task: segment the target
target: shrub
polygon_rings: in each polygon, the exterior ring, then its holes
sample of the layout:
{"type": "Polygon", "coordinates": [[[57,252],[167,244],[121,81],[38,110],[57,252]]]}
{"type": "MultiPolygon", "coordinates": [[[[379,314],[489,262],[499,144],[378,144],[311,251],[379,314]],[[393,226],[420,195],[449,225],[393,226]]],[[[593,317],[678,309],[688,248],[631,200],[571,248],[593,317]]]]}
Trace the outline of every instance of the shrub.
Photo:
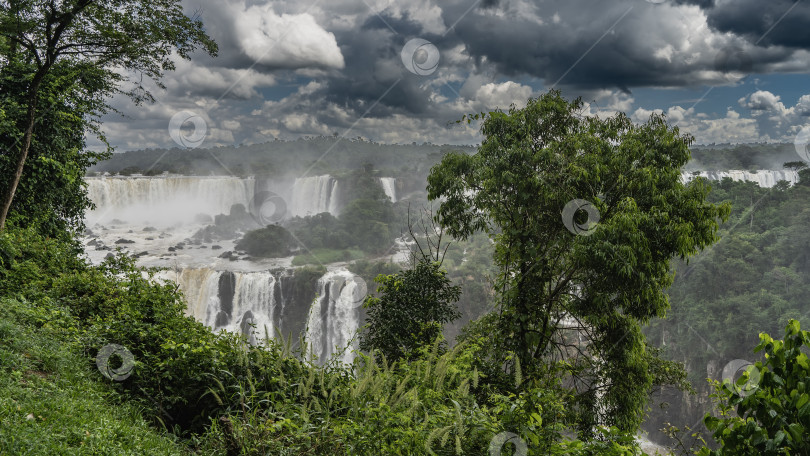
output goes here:
{"type": "Polygon", "coordinates": [[[806,351],[810,346],[810,332],[801,330],[798,320],[790,320],[786,327],[784,340],[775,340],[767,334],[760,333],[760,342],[753,351],[757,352],[764,351],[764,361],[758,361],[733,384],[727,382],[715,384],[720,416],[705,415],[704,422],[715,438],[722,446],[718,451],[703,447],[698,454],[702,456],[810,454],[810,440],[807,435],[810,428],[810,364],[806,351]]]}
{"type": "Polygon", "coordinates": [[[266,227],[246,233],[244,237],[237,242],[235,246],[237,250],[242,250],[253,256],[260,257],[284,257],[290,255],[292,249],[296,244],[294,237],[284,228],[278,225],[268,225],[266,227]]]}

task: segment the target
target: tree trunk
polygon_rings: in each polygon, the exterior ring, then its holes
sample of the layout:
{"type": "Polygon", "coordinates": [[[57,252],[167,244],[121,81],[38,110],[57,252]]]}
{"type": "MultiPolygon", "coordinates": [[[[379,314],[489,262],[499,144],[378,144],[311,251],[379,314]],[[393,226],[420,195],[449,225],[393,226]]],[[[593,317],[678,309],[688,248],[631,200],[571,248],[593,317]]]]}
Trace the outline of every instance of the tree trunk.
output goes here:
{"type": "Polygon", "coordinates": [[[36,74],[29,93],[28,108],[26,122],[26,127],[21,148],[19,154],[15,173],[8,187],[4,190],[2,207],[0,210],[0,233],[4,230],[7,217],[18,185],[22,175],[27,155],[31,145],[34,127],[36,119],[35,115],[37,102],[37,93],[42,76],[36,74]]]}

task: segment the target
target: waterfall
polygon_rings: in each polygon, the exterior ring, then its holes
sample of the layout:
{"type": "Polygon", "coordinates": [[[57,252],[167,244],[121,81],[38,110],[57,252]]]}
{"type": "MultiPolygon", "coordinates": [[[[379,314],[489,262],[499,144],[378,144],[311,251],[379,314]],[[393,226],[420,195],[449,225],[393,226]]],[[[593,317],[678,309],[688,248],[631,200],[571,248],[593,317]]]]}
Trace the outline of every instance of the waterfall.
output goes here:
{"type": "Polygon", "coordinates": [[[312,357],[322,364],[328,360],[334,353],[341,351],[339,358],[343,364],[350,364],[354,357],[353,350],[357,349],[356,333],[360,325],[360,307],[365,297],[365,291],[355,279],[355,275],[344,269],[326,273],[318,282],[319,290],[319,297],[313,304],[310,310],[307,321],[306,339],[309,345],[309,352],[312,357]],[[348,347],[349,341],[353,338],[352,344],[348,347]]]}
{"type": "Polygon", "coordinates": [[[158,176],[154,177],[89,177],[85,179],[89,198],[96,204],[96,209],[88,214],[87,219],[89,223],[102,222],[116,218],[134,224],[144,223],[167,226],[179,223],[193,222],[196,215],[201,213],[211,215],[229,212],[231,205],[242,204],[247,207],[254,194],[254,178],[178,176],[158,176]]]}
{"type": "Polygon", "coordinates": [[[187,314],[215,330],[223,329],[245,335],[254,344],[264,339],[266,335],[273,337],[292,335],[294,343],[302,332],[309,346],[309,355],[322,363],[341,350],[339,360],[346,364],[352,363],[357,345],[357,339],[348,347],[361,325],[361,307],[367,290],[359,277],[343,268],[328,272],[317,280],[306,284],[310,289],[302,293],[300,290],[304,284],[296,281],[294,270],[246,272],[234,271],[219,271],[209,268],[185,268],[178,270],[163,270],[157,277],[177,284],[187,300],[187,314]],[[277,334],[276,327],[283,333],[277,334]]]}
{"type": "MultiPolygon", "coordinates": [[[[696,175],[710,180],[721,180],[728,177],[735,181],[756,182],[760,187],[769,188],[773,187],[776,183],[782,180],[788,181],[791,185],[797,183],[799,179],[797,172],[792,170],[760,170],[754,171],[732,170],[726,171],[700,171],[696,175]]],[[[696,177],[692,172],[685,172],[681,174],[682,181],[685,183],[690,181],[696,177]]]]}
{"type": "Polygon", "coordinates": [[[382,186],[385,193],[393,203],[397,201],[396,196],[396,178],[392,177],[380,177],[379,180],[382,186]]]}
{"type": "Polygon", "coordinates": [[[339,203],[339,196],[337,192],[338,186],[338,181],[334,178],[328,175],[323,175],[303,178],[296,178],[292,190],[291,201],[288,207],[288,212],[290,216],[302,216],[313,215],[324,212],[329,212],[334,215],[338,214],[340,208],[339,203]]]}
{"type": "Polygon", "coordinates": [[[186,268],[179,271],[162,271],[158,277],[178,284],[187,301],[187,314],[214,329],[225,329],[230,332],[240,333],[246,336],[254,343],[268,335],[273,338],[280,318],[281,306],[277,306],[277,277],[268,271],[249,272],[216,271],[209,268],[186,268]]]}

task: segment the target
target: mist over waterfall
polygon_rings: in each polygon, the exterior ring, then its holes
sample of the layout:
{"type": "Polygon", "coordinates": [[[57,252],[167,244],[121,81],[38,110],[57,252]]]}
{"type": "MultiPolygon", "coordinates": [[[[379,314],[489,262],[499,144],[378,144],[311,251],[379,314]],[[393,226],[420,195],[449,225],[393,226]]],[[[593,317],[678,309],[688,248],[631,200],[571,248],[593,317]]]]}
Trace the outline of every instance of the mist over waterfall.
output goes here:
{"type": "Polygon", "coordinates": [[[396,194],[396,178],[392,177],[380,177],[379,180],[382,186],[385,193],[393,203],[397,201],[396,194]]]}
{"type": "Polygon", "coordinates": [[[712,181],[717,180],[721,180],[727,177],[735,181],[756,182],[760,187],[767,188],[771,188],[778,182],[782,180],[788,181],[791,185],[797,183],[799,180],[798,172],[791,170],[760,170],[754,171],[732,170],[726,171],[715,171],[685,172],[681,175],[684,182],[690,181],[696,177],[702,177],[712,181]]]}
{"type": "Polygon", "coordinates": [[[345,364],[351,363],[354,357],[352,350],[357,350],[357,340],[353,341],[351,346],[347,346],[360,326],[360,307],[365,296],[365,291],[354,278],[354,274],[346,270],[337,270],[326,274],[318,281],[319,291],[318,299],[312,306],[309,313],[307,322],[306,339],[309,345],[309,353],[321,363],[326,362],[335,352],[340,351],[339,359],[345,364]]]}
{"type": "Polygon", "coordinates": [[[247,207],[254,194],[255,185],[254,178],[178,176],[159,176],[155,177],[86,177],[88,195],[97,207],[87,215],[88,226],[98,220],[102,222],[112,219],[118,219],[132,223],[145,222],[154,225],[168,226],[177,223],[187,223],[194,220],[195,215],[202,213],[211,214],[228,213],[232,204],[242,204],[247,207]]]}
{"type": "Polygon", "coordinates": [[[328,212],[334,215],[338,215],[340,208],[340,201],[338,184],[338,180],[331,176],[326,175],[295,179],[293,186],[291,199],[288,205],[288,211],[290,216],[302,216],[313,215],[324,212],[328,212]]]}

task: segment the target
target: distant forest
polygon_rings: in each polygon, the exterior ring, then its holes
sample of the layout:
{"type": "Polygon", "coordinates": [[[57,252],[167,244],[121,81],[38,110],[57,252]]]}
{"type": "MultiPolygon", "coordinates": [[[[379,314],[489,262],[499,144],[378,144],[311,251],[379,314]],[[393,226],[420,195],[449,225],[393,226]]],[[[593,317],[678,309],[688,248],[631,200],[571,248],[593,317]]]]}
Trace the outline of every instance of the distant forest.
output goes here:
{"type": "Polygon", "coordinates": [[[195,175],[225,175],[244,176],[257,175],[268,176],[333,174],[370,165],[391,175],[405,175],[414,173],[425,176],[431,167],[440,161],[442,156],[451,151],[461,151],[472,154],[476,150],[474,146],[436,145],[427,143],[406,145],[386,145],[357,138],[349,140],[323,136],[286,142],[281,140],[259,144],[205,149],[149,149],[119,153],[89,169],[91,175],[96,172],[157,175],[167,172],[174,174],[195,175]]]}
{"type": "MultiPolygon", "coordinates": [[[[232,175],[239,176],[260,175],[265,176],[334,174],[368,165],[397,176],[412,174],[426,175],[430,168],[439,162],[442,156],[451,151],[461,151],[471,154],[476,151],[476,146],[420,144],[400,145],[383,144],[361,139],[342,139],[322,136],[292,141],[280,140],[259,144],[203,149],[148,149],[119,153],[89,169],[90,174],[106,172],[125,175],[137,174],[158,175],[165,172],[188,175],[232,175]]],[[[784,163],[798,160],[794,145],[789,143],[775,144],[731,144],[692,146],[692,161],[684,167],[684,171],[711,170],[731,170],[781,169],[784,163]]]]}

